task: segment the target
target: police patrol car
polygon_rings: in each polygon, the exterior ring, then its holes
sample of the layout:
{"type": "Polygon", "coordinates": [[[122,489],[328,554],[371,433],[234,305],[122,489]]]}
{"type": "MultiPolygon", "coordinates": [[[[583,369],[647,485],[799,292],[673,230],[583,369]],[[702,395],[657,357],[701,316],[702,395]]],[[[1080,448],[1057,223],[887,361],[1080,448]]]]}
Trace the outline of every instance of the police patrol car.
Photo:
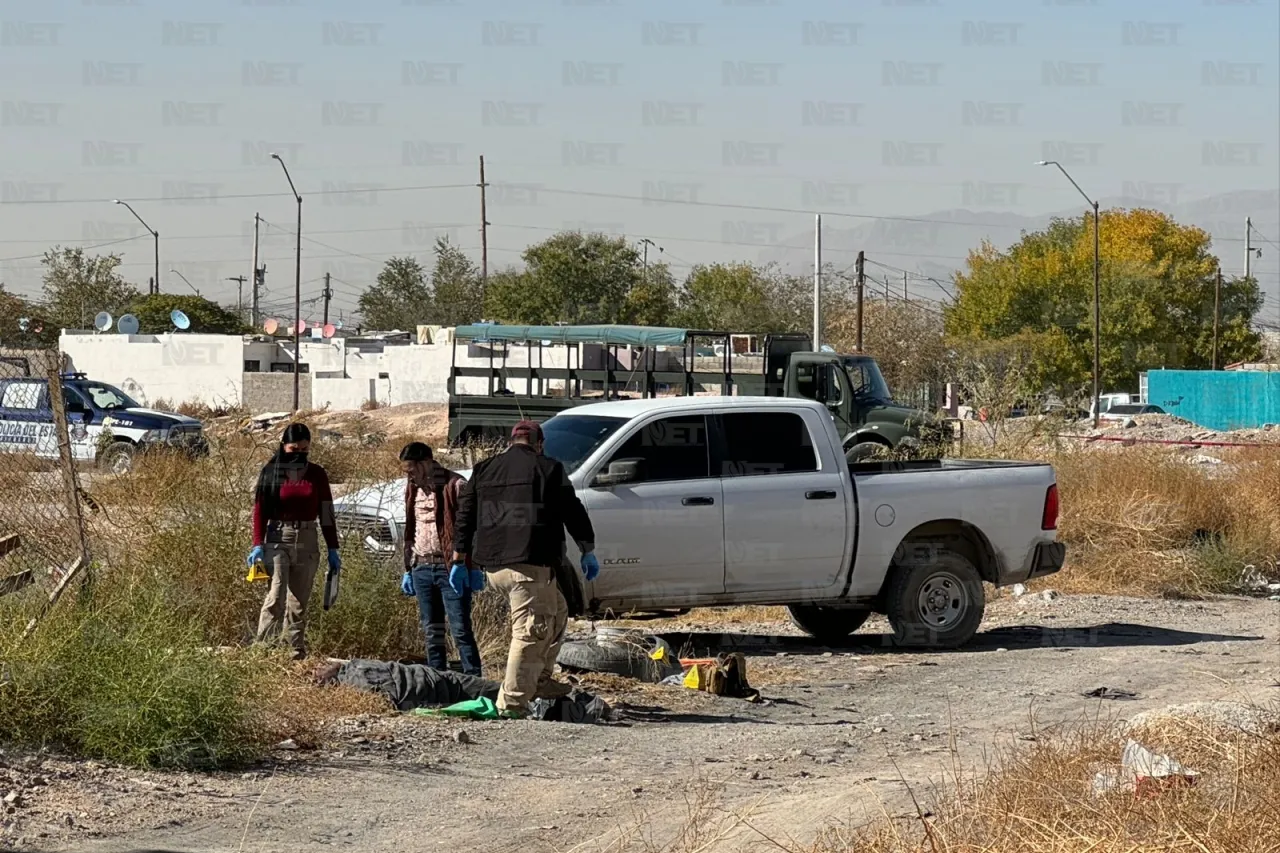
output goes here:
{"type": "MultiPolygon", "coordinates": [[[[84,373],[63,374],[63,393],[73,456],[77,460],[96,461],[100,468],[116,473],[130,471],[135,454],[160,447],[178,449],[196,455],[207,453],[208,448],[200,421],[183,415],[144,408],[121,390],[109,384],[87,379],[84,373]]],[[[0,451],[33,453],[39,457],[58,458],[59,451],[46,379],[28,377],[0,379],[0,451]]]]}

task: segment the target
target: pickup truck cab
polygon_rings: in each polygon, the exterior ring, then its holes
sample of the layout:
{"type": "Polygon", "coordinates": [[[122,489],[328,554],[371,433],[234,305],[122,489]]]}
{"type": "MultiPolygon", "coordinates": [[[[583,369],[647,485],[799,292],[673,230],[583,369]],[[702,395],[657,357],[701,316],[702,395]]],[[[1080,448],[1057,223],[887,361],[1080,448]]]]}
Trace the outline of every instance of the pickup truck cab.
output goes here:
{"type": "MultiPolygon", "coordinates": [[[[984,582],[1003,587],[1060,570],[1066,546],[1056,541],[1058,497],[1053,467],[1039,463],[951,460],[849,463],[841,437],[825,406],[817,402],[775,397],[682,397],[587,404],[564,411],[544,423],[545,453],[562,462],[592,519],[601,571],[594,583],[581,580],[575,547],[569,543],[559,580],[573,610],[590,614],[745,604],[786,605],[798,627],[827,642],[839,641],[858,629],[873,611],[888,615],[898,645],[947,649],[964,644],[975,634],[984,614],[984,582]]],[[[393,515],[404,515],[394,496],[403,480],[336,501],[340,520],[378,502],[392,521],[366,540],[393,553],[397,548],[393,515]]]]}
{"type": "MultiPolygon", "coordinates": [[[[145,408],[115,386],[89,379],[82,373],[65,374],[61,380],[72,455],[75,460],[95,462],[105,470],[121,474],[131,469],[135,454],[158,448],[179,449],[197,456],[208,451],[201,421],[178,414],[145,408]]],[[[43,458],[58,458],[59,452],[47,379],[27,376],[0,379],[0,451],[33,453],[43,458]]]]}

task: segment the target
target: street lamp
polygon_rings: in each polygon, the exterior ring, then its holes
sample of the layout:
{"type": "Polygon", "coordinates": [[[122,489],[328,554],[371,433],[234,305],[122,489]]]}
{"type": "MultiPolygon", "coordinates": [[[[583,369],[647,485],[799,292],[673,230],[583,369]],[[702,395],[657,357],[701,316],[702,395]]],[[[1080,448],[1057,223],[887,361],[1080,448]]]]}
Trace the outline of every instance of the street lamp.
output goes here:
{"type": "Polygon", "coordinates": [[[175,269],[171,268],[169,271],[179,276],[197,296],[200,296],[199,290],[195,288],[189,281],[182,273],[175,269]]]}
{"type": "Polygon", "coordinates": [[[278,153],[272,152],[270,156],[281,164],[297,203],[297,214],[295,288],[295,312],[293,325],[294,339],[294,372],[293,409],[295,413],[299,410],[300,382],[300,364],[301,360],[299,323],[300,319],[301,265],[301,236],[302,214],[302,197],[298,194],[285,163],[278,153]]]}
{"type": "Polygon", "coordinates": [[[155,271],[153,288],[152,292],[156,294],[160,292],[160,274],[158,231],[153,230],[127,202],[117,199],[112,202],[117,205],[123,205],[134,215],[147,231],[151,233],[154,239],[155,249],[155,271]]]}
{"type": "Polygon", "coordinates": [[[1100,246],[1099,242],[1100,224],[1099,203],[1087,195],[1058,161],[1037,161],[1036,166],[1056,166],[1092,207],[1094,220],[1094,281],[1093,314],[1094,323],[1093,336],[1093,397],[1094,429],[1100,426],[1100,246]]]}

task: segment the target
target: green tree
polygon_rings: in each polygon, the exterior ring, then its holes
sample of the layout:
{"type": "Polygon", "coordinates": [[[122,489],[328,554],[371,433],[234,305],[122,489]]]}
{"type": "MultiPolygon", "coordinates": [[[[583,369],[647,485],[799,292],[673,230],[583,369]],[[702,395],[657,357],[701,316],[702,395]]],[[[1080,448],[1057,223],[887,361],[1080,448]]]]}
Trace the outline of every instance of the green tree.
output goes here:
{"type": "Polygon", "coordinates": [[[476,266],[461,249],[451,244],[446,237],[437,239],[434,251],[436,259],[431,278],[433,313],[434,322],[446,326],[455,326],[475,322],[481,318],[481,276],[476,266]]]}
{"type": "Polygon", "coordinates": [[[391,257],[379,273],[375,284],[360,295],[358,303],[364,328],[380,330],[411,330],[420,324],[431,323],[433,315],[433,299],[425,270],[414,257],[391,257]]]}
{"type": "Polygon", "coordinates": [[[646,272],[641,267],[641,279],[631,287],[626,296],[620,321],[625,323],[649,326],[665,326],[671,322],[676,307],[677,291],[676,283],[669,266],[665,263],[651,263],[646,272]]]}
{"type": "Polygon", "coordinates": [[[81,248],[63,248],[59,246],[46,252],[42,260],[45,271],[43,275],[43,288],[48,320],[60,328],[85,329],[91,327],[94,317],[103,310],[118,315],[140,296],[139,291],[120,276],[117,270],[121,263],[120,255],[90,255],[81,248]]]}
{"type": "Polygon", "coordinates": [[[613,237],[600,233],[584,234],[573,230],[556,234],[542,242],[528,247],[523,254],[529,287],[537,295],[529,294],[532,302],[541,309],[540,323],[564,321],[572,325],[616,322],[621,318],[628,294],[641,280],[641,254],[623,237],[613,237]]]}
{"type": "MultiPolygon", "coordinates": [[[[1212,356],[1214,289],[1219,260],[1210,253],[1210,236],[1199,228],[1183,226],[1160,212],[1139,209],[1103,211],[1101,230],[1101,375],[1105,390],[1137,390],[1138,372],[1159,367],[1194,369],[1209,368],[1212,356]]],[[[1043,387],[1070,397],[1088,385],[1092,370],[1093,224],[1090,216],[1083,220],[1055,220],[1045,230],[1027,234],[1005,253],[986,243],[970,254],[966,271],[956,275],[956,303],[946,311],[946,331],[953,339],[973,341],[995,341],[1020,336],[1028,355],[1025,372],[1043,387]]],[[[1249,327],[1262,302],[1255,280],[1224,279],[1221,304],[1220,364],[1258,357],[1261,340],[1249,327]]]]}
{"type": "Polygon", "coordinates": [[[212,334],[241,334],[251,331],[245,322],[234,313],[200,296],[161,293],[141,297],[128,308],[138,318],[140,331],[144,334],[157,334],[172,331],[171,312],[180,309],[190,320],[189,332],[212,334]]]}
{"type": "Polygon", "coordinates": [[[679,297],[677,316],[679,325],[686,328],[747,333],[763,333],[776,330],[774,297],[777,286],[765,270],[748,263],[716,263],[707,265],[697,265],[689,272],[679,297]]]}

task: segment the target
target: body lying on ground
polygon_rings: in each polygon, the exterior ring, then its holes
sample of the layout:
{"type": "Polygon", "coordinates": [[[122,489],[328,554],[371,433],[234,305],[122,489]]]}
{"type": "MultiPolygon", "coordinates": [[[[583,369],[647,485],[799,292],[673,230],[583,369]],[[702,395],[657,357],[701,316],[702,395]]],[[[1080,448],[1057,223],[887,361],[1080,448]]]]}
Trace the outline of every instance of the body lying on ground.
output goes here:
{"type": "MultiPolygon", "coordinates": [[[[331,661],[317,669],[315,678],[318,684],[340,684],[362,691],[384,695],[398,711],[407,712],[419,708],[430,708],[456,705],[471,700],[488,699],[492,711],[502,685],[497,682],[447,670],[439,670],[425,665],[363,659],[355,659],[348,661],[331,661]]],[[[566,696],[535,699],[531,704],[529,717],[536,720],[581,723],[606,722],[613,717],[612,709],[604,700],[578,688],[571,688],[566,696]]]]}
{"type": "Polygon", "coordinates": [[[403,712],[420,707],[445,706],[472,699],[487,698],[496,701],[501,684],[486,679],[422,665],[363,659],[356,659],[344,662],[331,662],[318,669],[316,677],[319,684],[339,683],[362,691],[379,693],[387,697],[396,709],[403,712]]]}

